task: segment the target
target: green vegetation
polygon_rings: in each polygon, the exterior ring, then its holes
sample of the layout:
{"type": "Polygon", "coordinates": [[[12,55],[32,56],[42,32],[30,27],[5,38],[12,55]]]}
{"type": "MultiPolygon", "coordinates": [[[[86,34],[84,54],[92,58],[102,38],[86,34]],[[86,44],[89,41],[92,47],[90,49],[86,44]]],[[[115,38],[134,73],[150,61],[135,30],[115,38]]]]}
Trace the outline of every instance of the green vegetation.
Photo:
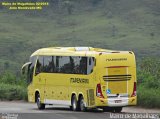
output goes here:
{"type": "Polygon", "coordinates": [[[1,75],[0,80],[1,81],[0,84],[0,100],[27,100],[27,85],[25,81],[26,80],[19,79],[15,77],[12,73],[8,73],[7,70],[5,73],[1,75]]]}
{"type": "Polygon", "coordinates": [[[140,63],[139,67],[138,68],[138,76],[137,74],[138,82],[137,92],[138,98],[138,105],[141,106],[145,107],[160,108],[160,78],[160,61],[159,59],[147,58],[148,59],[143,59],[140,63]]]}
{"type": "MultiPolygon", "coordinates": [[[[65,46],[88,46],[119,50],[130,50],[134,51],[138,60],[138,91],[138,105],[149,107],[160,107],[159,104],[160,95],[159,91],[160,83],[159,77],[160,75],[159,60],[157,60],[160,55],[160,29],[159,0],[85,0],[44,0],[50,2],[50,6],[40,11],[35,11],[31,10],[27,11],[8,10],[4,7],[0,6],[0,76],[0,95],[0,99],[4,99],[4,97],[9,97],[6,99],[26,99],[26,84],[21,80],[20,73],[21,66],[27,61],[32,52],[42,47],[65,46]],[[155,57],[155,59],[145,59],[145,57],[155,57]],[[8,71],[14,73],[3,73],[8,71]]],[[[12,2],[17,0],[11,0],[12,2]]]]}

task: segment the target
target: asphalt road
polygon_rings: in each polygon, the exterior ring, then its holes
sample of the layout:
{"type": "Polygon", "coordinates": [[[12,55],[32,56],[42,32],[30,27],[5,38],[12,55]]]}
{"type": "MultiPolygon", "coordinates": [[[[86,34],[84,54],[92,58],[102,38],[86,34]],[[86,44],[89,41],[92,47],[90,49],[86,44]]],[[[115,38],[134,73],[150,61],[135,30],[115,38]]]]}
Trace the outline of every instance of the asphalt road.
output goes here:
{"type": "Polygon", "coordinates": [[[11,101],[12,102],[0,102],[0,119],[106,119],[111,118],[109,119],[122,118],[137,118],[141,116],[146,117],[146,114],[150,114],[149,117],[153,116],[157,118],[157,114],[160,114],[160,109],[148,109],[133,107],[124,107],[122,111],[122,113],[116,113],[104,112],[101,110],[90,110],[86,112],[74,112],[69,109],[69,107],[55,106],[47,106],[45,110],[38,110],[36,104],[32,103],[11,101]],[[143,116],[142,114],[143,112],[143,116]],[[140,114],[141,112],[141,115],[140,114]]]}

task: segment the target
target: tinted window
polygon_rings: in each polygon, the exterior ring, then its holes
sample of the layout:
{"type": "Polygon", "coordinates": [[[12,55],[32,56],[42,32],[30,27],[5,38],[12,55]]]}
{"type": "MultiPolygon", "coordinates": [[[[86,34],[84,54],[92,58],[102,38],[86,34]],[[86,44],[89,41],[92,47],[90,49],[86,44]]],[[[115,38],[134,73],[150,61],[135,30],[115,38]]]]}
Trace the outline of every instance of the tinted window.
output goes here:
{"type": "Polygon", "coordinates": [[[80,74],[87,74],[87,57],[81,57],[80,62],[80,74]]]}
{"type": "Polygon", "coordinates": [[[72,62],[72,58],[68,56],[63,56],[59,58],[59,73],[73,73],[73,68],[71,64],[72,62]]]}
{"type": "Polygon", "coordinates": [[[56,73],[60,72],[60,68],[59,63],[60,56],[56,56],[56,65],[55,72],[58,72],[56,73]]]}
{"type": "Polygon", "coordinates": [[[51,73],[54,72],[55,67],[53,58],[51,57],[53,56],[44,56],[44,63],[43,72],[47,73],[51,73]]]}
{"type": "Polygon", "coordinates": [[[95,63],[95,59],[93,57],[89,57],[73,56],[42,56],[44,57],[40,56],[39,57],[37,61],[36,70],[36,74],[41,73],[39,72],[50,73],[58,73],[75,74],[89,74],[93,72],[94,65],[95,63]]]}
{"type": "Polygon", "coordinates": [[[31,83],[33,79],[34,68],[36,60],[37,57],[35,56],[31,57],[30,60],[31,63],[28,67],[28,73],[27,78],[28,80],[27,79],[28,83],[31,83]]]}
{"type": "Polygon", "coordinates": [[[89,74],[93,72],[93,70],[95,63],[95,58],[93,57],[88,57],[88,61],[87,70],[87,74],[89,74]]]}
{"type": "Polygon", "coordinates": [[[87,57],[76,57],[74,63],[75,61],[76,66],[75,64],[75,69],[74,73],[77,74],[87,74],[87,57]]]}
{"type": "Polygon", "coordinates": [[[36,75],[42,72],[43,70],[43,56],[39,56],[37,60],[35,73],[36,75]]]}

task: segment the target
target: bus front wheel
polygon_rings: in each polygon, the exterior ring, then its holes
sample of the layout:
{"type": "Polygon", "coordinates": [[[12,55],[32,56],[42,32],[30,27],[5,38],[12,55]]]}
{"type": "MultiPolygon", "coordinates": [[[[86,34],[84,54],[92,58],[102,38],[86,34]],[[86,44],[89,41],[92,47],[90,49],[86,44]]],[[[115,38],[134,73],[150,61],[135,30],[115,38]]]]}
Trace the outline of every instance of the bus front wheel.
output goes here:
{"type": "Polygon", "coordinates": [[[41,109],[45,109],[45,104],[42,104],[40,100],[40,94],[38,93],[36,97],[36,101],[38,109],[43,110],[41,109]]]}

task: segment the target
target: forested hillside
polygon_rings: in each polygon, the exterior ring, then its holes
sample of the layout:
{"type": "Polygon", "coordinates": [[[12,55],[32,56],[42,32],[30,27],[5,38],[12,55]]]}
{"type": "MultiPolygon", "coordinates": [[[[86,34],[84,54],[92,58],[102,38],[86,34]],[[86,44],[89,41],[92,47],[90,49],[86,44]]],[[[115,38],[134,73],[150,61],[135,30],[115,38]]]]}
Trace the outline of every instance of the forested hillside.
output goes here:
{"type": "MultiPolygon", "coordinates": [[[[48,1],[50,5],[42,10],[9,10],[4,7],[0,6],[0,61],[1,73],[5,70],[10,70],[16,73],[19,72],[22,64],[27,61],[31,53],[37,49],[44,47],[57,46],[88,46],[119,50],[131,50],[135,52],[138,58],[143,57],[150,56],[160,56],[160,38],[160,0],[41,0],[44,1],[48,1]]],[[[24,2],[29,0],[20,0],[24,2]]],[[[19,1],[17,0],[11,0],[14,1],[19,1]]]]}

